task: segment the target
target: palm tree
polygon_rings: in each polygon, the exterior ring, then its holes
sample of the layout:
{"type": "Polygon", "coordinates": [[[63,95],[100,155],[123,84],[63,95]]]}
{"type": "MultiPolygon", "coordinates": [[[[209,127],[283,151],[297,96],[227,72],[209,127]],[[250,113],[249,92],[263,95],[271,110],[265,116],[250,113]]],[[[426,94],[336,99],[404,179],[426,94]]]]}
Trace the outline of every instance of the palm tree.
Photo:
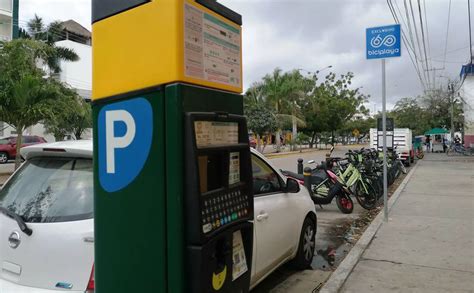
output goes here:
{"type": "Polygon", "coordinates": [[[281,123],[276,135],[277,152],[281,151],[281,142],[280,138],[282,125],[287,121],[291,121],[293,130],[293,139],[295,139],[297,135],[297,128],[298,124],[302,126],[305,124],[301,114],[301,109],[299,105],[301,100],[306,95],[307,85],[309,85],[308,80],[306,79],[296,70],[290,72],[282,73],[281,68],[276,68],[272,74],[267,74],[262,80],[261,87],[262,93],[265,98],[266,103],[271,107],[273,107],[278,119],[281,123]]]}
{"type": "Polygon", "coordinates": [[[30,19],[27,24],[27,29],[22,31],[20,35],[24,38],[39,40],[44,42],[51,47],[50,52],[44,61],[50,70],[51,75],[56,75],[61,72],[60,61],[75,61],[79,60],[79,56],[75,52],[75,51],[69,48],[58,46],[55,43],[60,40],[64,39],[64,34],[62,25],[60,21],[55,21],[46,26],[42,18],[35,14],[34,18],[30,19]]]}

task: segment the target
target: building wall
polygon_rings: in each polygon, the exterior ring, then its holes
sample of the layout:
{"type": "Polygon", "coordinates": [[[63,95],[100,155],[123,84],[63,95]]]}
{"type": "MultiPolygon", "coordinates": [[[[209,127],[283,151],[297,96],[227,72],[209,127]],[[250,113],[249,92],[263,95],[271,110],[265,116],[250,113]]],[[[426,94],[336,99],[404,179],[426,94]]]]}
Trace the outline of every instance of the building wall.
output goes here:
{"type": "Polygon", "coordinates": [[[91,46],[71,41],[72,40],[64,40],[64,41],[55,42],[57,46],[73,49],[79,57],[79,60],[75,62],[66,62],[62,61],[60,65],[62,70],[60,74],[60,80],[68,84],[77,90],[79,95],[86,99],[90,99],[92,87],[92,50],[91,46]]]}
{"type": "Polygon", "coordinates": [[[3,41],[7,41],[11,40],[12,36],[12,15],[13,5],[12,0],[0,0],[0,40],[3,41]]]}
{"type": "Polygon", "coordinates": [[[471,144],[474,145],[474,74],[468,73],[460,89],[459,93],[464,101],[463,107],[464,113],[464,117],[465,133],[464,131],[465,144],[468,148],[471,144]]]}

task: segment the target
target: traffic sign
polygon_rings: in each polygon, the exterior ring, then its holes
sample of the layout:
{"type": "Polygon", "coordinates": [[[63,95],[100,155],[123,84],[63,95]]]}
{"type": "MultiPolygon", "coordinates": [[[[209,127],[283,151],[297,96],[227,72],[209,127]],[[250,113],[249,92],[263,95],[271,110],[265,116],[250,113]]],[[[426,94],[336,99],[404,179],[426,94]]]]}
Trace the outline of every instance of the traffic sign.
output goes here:
{"type": "Polygon", "coordinates": [[[109,104],[101,109],[98,116],[98,133],[99,181],[104,190],[110,192],[114,192],[122,189],[131,183],[141,171],[148,157],[152,141],[153,119],[152,108],[149,102],[144,98],[135,98],[135,99],[109,104]]]}
{"type": "Polygon", "coordinates": [[[399,24],[392,25],[379,27],[367,28],[366,31],[366,59],[377,59],[384,58],[397,57],[401,56],[401,49],[400,28],[399,24]]]}

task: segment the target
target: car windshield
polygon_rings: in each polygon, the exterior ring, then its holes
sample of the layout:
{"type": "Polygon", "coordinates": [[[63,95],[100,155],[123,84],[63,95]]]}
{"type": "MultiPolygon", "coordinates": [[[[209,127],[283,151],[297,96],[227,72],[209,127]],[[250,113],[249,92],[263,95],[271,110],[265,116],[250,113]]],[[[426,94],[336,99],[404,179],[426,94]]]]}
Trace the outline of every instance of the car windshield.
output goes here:
{"type": "Polygon", "coordinates": [[[9,140],[7,139],[0,139],[0,145],[8,144],[9,142],[9,140]]]}
{"type": "Polygon", "coordinates": [[[8,182],[0,192],[0,205],[21,216],[26,222],[35,223],[46,223],[71,221],[89,219],[93,217],[93,183],[92,160],[88,159],[58,158],[33,158],[25,163],[21,168],[8,182]]]}

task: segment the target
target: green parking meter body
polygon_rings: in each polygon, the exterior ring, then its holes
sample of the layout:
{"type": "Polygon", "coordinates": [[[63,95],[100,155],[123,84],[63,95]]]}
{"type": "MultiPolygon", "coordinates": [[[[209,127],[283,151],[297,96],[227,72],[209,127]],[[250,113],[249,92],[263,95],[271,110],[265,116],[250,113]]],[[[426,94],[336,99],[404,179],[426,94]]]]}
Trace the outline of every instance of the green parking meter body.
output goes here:
{"type": "Polygon", "coordinates": [[[94,103],[93,107],[94,127],[94,152],[95,232],[95,288],[97,292],[167,292],[166,269],[166,208],[165,169],[164,118],[164,100],[163,89],[137,95],[125,95],[94,103]]]}

